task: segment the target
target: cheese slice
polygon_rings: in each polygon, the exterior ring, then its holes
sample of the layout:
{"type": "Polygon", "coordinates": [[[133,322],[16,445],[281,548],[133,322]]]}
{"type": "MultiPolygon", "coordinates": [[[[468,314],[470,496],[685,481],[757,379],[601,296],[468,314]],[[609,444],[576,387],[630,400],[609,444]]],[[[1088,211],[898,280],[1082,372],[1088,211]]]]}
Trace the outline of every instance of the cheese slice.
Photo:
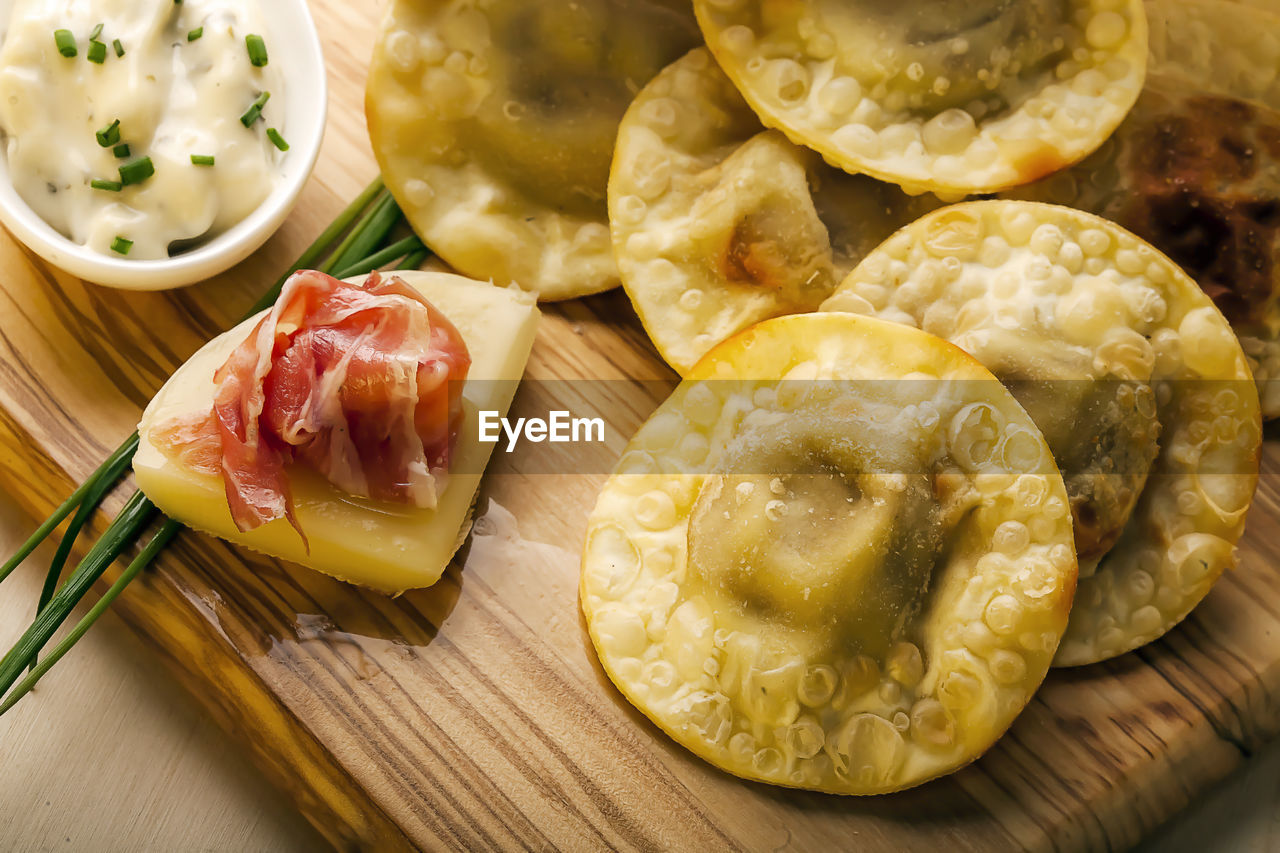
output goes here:
{"type": "Polygon", "coordinates": [[[473,360],[463,394],[464,419],[456,441],[450,475],[434,510],[359,498],[337,489],[315,472],[296,465],[288,469],[297,519],[309,538],[310,552],[285,518],[242,533],[232,521],[221,477],[196,472],[166,456],[149,440],[153,426],[176,416],[207,411],[213,402],[215,372],[263,315],[255,316],[210,342],[179,368],[146,408],[139,425],[140,444],[133,463],[138,486],[167,515],[188,526],[269,555],[302,564],[342,580],[392,594],[432,585],[438,580],[467,533],[474,497],[494,444],[479,442],[478,412],[484,410],[506,414],[531,351],[538,315],[533,297],[514,288],[503,288],[446,273],[405,272],[397,274],[425,295],[458,328],[473,360]]]}

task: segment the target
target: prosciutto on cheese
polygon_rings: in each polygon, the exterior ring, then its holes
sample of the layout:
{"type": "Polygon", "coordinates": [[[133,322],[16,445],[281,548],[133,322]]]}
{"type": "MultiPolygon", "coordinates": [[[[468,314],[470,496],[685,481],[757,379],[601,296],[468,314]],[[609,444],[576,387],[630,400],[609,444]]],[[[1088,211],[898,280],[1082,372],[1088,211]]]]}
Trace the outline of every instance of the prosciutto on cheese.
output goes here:
{"type": "Polygon", "coordinates": [[[311,467],[340,490],[358,496],[433,509],[448,470],[449,457],[462,417],[461,392],[471,360],[459,332],[424,297],[397,277],[372,274],[361,284],[346,283],[319,272],[301,270],[287,281],[276,303],[214,375],[215,393],[211,410],[194,419],[174,419],[157,427],[150,438],[192,468],[223,477],[230,512],[238,529],[245,531],[279,518],[287,518],[305,539],[295,519],[285,467],[292,464],[311,467]]]}

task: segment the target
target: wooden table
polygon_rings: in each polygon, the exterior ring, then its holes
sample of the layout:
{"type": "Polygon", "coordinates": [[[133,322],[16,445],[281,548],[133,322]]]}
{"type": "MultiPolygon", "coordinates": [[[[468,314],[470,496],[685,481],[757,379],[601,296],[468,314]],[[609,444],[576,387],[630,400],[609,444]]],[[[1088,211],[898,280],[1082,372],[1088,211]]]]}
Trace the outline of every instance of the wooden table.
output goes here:
{"type": "MultiPolygon", "coordinates": [[[[110,613],[87,639],[43,682],[34,699],[0,721],[0,813],[0,850],[104,849],[194,851],[315,851],[324,841],[240,753],[233,739],[212,725],[209,715],[180,688],[156,671],[154,655],[110,613]]],[[[1211,847],[1247,853],[1266,853],[1280,848],[1280,744],[1272,744],[1182,816],[1157,830],[1142,846],[1144,853],[1198,853],[1211,847]]],[[[0,601],[0,642],[10,643],[24,625],[44,572],[37,557],[21,569],[0,601]]],[[[0,494],[0,550],[9,551],[35,527],[8,498],[0,494]]]]}
{"type": "MultiPolygon", "coordinates": [[[[85,641],[43,680],[32,697],[0,720],[0,851],[55,850],[270,850],[285,853],[315,851],[322,841],[280,792],[271,786],[201,708],[157,666],[158,660],[118,618],[108,613],[85,641]]],[[[8,647],[29,621],[51,552],[46,548],[6,582],[0,601],[0,643],[8,647]]],[[[36,526],[8,497],[0,495],[0,550],[9,554],[36,526]]]]}
{"type": "MultiPolygon", "coordinates": [[[[440,585],[393,600],[187,533],[115,605],[120,618],[156,652],[165,676],[183,684],[324,837],[339,846],[493,848],[825,849],[1125,847],[1192,802],[1280,730],[1280,549],[1280,465],[1271,443],[1239,570],[1227,578],[1181,628],[1159,643],[1111,663],[1053,675],[1008,735],[979,763],[945,780],[892,797],[856,800],[768,788],[728,777],[686,754],[626,704],[605,680],[586,640],[576,602],[578,544],[603,474],[534,474],[518,460],[499,459],[481,491],[476,530],[440,585]]],[[[0,483],[26,512],[43,517],[132,428],[141,407],[183,357],[231,321],[374,173],[360,110],[364,72],[379,8],[319,0],[312,5],[325,37],[332,96],[330,129],[317,173],[285,228],[240,268],[198,287],[170,294],[130,294],[90,287],[49,268],[6,238],[0,243],[0,483]]],[[[622,295],[616,293],[547,308],[529,372],[536,379],[620,379],[561,400],[565,408],[607,407],[614,430],[611,454],[671,387],[673,376],[656,358],[622,295]]],[[[22,710],[49,720],[62,704],[53,681],[22,710]]],[[[516,406],[545,412],[547,400],[523,393],[516,406]]]]}

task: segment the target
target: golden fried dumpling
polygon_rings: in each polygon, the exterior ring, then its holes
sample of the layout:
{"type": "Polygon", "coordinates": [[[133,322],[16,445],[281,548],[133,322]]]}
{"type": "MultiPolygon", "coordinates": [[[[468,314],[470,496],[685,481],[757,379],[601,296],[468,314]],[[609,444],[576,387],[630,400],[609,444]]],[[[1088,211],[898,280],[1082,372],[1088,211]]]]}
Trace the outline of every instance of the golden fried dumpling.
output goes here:
{"type": "Polygon", "coordinates": [[[1147,27],[1141,0],[937,0],[925,4],[890,0],[695,0],[694,7],[708,44],[727,73],[767,125],[779,127],[795,141],[818,150],[834,164],[908,187],[958,194],[993,191],[1029,182],[1092,153],[1119,123],[1141,90],[1147,57],[1147,27]]]}
{"type": "Polygon", "coordinates": [[[609,184],[610,224],[622,282],[659,353],[682,374],[717,343],[754,323],[773,316],[814,311],[861,258],[895,230],[938,204],[933,196],[912,199],[895,186],[828,167],[813,151],[796,146],[777,130],[766,130],[704,48],[697,48],[662,72],[641,91],[621,121],[609,184]]]}
{"type": "Polygon", "coordinates": [[[922,328],[963,348],[1006,382],[1044,434],[1057,459],[1070,496],[1081,575],[1079,594],[1056,663],[1065,666],[1111,658],[1159,637],[1187,615],[1232,561],[1257,480],[1261,431],[1257,394],[1238,341],[1208,297],[1169,259],[1114,223],[1070,208],[1022,201],[964,203],[935,211],[896,234],[859,264],[823,308],[864,313],[922,328]]]}
{"type": "Polygon", "coordinates": [[[833,313],[767,319],[714,348],[635,435],[589,518],[579,594],[589,630],[605,671],[628,699],[681,744],[723,770],[763,782],[848,794],[892,792],[955,770],[979,756],[1004,732],[1042,681],[1066,624],[1077,572],[1065,489],[1043,437],[1007,390],[967,354],[931,335],[874,319],[833,313]]]}
{"type": "Polygon", "coordinates": [[[513,282],[545,299],[562,299],[605,290],[619,283],[608,234],[605,192],[617,124],[631,98],[654,74],[697,43],[697,29],[686,6],[673,0],[585,0],[531,3],[506,0],[478,4],[470,0],[394,0],[376,44],[368,78],[366,108],[373,149],[386,182],[417,233],[450,265],[470,276],[504,285],[513,282]]]}
{"type": "Polygon", "coordinates": [[[1147,5],[1152,28],[1152,60],[1145,89],[1131,113],[1102,148],[1076,166],[1011,193],[1017,197],[1065,204],[1094,212],[1119,223],[1169,255],[1209,294],[1237,333],[1257,383],[1264,417],[1280,417],[1280,81],[1280,16],[1245,6],[1187,0],[1161,0],[1147,5]]]}

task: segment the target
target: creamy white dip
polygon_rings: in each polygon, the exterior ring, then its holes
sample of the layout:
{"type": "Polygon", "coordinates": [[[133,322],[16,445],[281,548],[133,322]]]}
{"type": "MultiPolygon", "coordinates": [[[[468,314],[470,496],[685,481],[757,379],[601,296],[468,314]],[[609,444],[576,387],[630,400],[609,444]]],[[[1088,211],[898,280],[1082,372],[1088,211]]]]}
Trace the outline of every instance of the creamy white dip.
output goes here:
{"type": "Polygon", "coordinates": [[[273,40],[252,0],[16,0],[0,52],[0,131],[4,134],[10,172],[18,194],[49,224],[80,244],[119,257],[126,240],[128,259],[161,259],[226,230],[252,212],[272,190],[283,154],[266,134],[273,127],[285,138],[282,76],[274,61],[255,68],[246,49],[246,35],[262,35],[269,53],[273,40]],[[155,174],[117,191],[92,187],[92,181],[120,182],[120,167],[149,156],[155,174]],[[103,147],[96,133],[118,120],[119,140],[130,148],[122,158],[114,145],[103,147]],[[246,128],[241,118],[263,91],[271,93],[260,118],[246,128]],[[54,39],[57,30],[68,30],[75,37],[76,57],[63,56],[54,39]],[[101,65],[90,60],[90,36],[99,23],[103,26],[96,40],[107,46],[101,65]],[[214,157],[213,166],[194,164],[191,157],[214,157]]]}

